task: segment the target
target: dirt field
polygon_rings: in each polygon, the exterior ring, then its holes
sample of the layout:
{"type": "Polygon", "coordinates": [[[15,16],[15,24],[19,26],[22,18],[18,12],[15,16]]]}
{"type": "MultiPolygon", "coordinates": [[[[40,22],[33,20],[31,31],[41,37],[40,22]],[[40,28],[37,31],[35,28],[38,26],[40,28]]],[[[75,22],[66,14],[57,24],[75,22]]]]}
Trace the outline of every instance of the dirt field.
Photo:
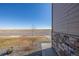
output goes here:
{"type": "MultiPolygon", "coordinates": [[[[20,52],[25,51],[25,52],[39,49],[41,47],[37,46],[40,45],[38,43],[44,42],[48,42],[49,41],[47,37],[45,36],[1,36],[0,39],[0,49],[6,49],[6,50],[10,48],[11,47],[13,47],[14,52],[16,49],[16,52],[17,50],[16,54],[14,53],[13,53],[10,55],[16,55],[17,54],[17,52],[20,52]]],[[[21,52],[19,55],[22,54],[21,52]]],[[[1,51],[1,53],[2,53],[2,52],[1,51]]]]}
{"type": "Polygon", "coordinates": [[[14,29],[10,30],[6,29],[4,30],[0,30],[0,55],[4,54],[5,52],[6,56],[8,54],[6,53],[8,50],[12,50],[13,51],[9,54],[8,55],[13,55],[11,56],[16,55],[14,56],[19,55],[28,55],[30,53],[37,51],[41,49],[41,43],[44,42],[49,42],[50,40],[49,41],[50,37],[49,39],[51,31],[50,29],[33,29],[35,30],[29,29],[20,30],[22,29],[15,29],[17,30],[14,29]]]}

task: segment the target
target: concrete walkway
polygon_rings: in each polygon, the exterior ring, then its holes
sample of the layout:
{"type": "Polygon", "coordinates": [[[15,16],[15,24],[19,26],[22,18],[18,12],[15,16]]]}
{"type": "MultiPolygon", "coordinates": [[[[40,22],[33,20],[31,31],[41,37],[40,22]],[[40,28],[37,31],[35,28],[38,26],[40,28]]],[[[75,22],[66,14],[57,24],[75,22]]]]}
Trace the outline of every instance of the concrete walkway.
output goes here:
{"type": "Polygon", "coordinates": [[[49,48],[36,52],[33,53],[28,55],[29,56],[57,56],[56,51],[52,48],[49,48]]]}

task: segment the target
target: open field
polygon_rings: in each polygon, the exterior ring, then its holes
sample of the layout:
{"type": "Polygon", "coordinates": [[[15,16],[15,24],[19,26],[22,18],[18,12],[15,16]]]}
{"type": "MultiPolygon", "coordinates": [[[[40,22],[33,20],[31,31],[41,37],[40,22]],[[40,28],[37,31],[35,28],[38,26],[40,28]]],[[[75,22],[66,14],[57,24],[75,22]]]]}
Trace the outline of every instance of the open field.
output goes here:
{"type": "MultiPolygon", "coordinates": [[[[9,37],[3,38],[5,37],[2,38],[1,36],[0,43],[0,49],[5,49],[6,50],[11,48],[9,47],[13,47],[12,51],[13,50],[16,51],[16,55],[15,53],[16,56],[17,52],[23,52],[24,51],[29,53],[29,51],[35,51],[36,50],[37,51],[41,49],[40,43],[44,42],[48,42],[49,41],[47,37],[43,36],[24,36],[20,37],[9,37]]],[[[12,53],[12,55],[13,55],[13,54],[12,53]]],[[[20,55],[20,54],[19,53],[19,55],[20,55]]]]}
{"type": "MultiPolygon", "coordinates": [[[[13,30],[9,31],[7,30],[5,31],[0,31],[0,33],[6,33],[9,35],[4,35],[6,34],[2,35],[4,34],[0,35],[0,54],[2,54],[9,50],[9,49],[13,50],[11,51],[13,52],[7,55],[27,55],[31,53],[36,51],[41,50],[41,43],[44,42],[50,42],[49,37],[50,35],[47,34],[40,30],[40,33],[43,32],[45,34],[37,35],[38,32],[39,34],[39,31],[37,31],[37,33],[33,35],[34,34],[30,35],[26,34],[28,35],[24,35],[22,34],[26,32],[21,31],[20,32],[20,36],[19,34],[17,35],[15,34],[19,33],[18,29],[17,31],[13,30]],[[12,34],[11,35],[11,33],[12,33],[12,34]],[[12,48],[13,49],[11,49],[11,48],[12,48]]],[[[28,32],[27,30],[26,33],[27,32],[28,32]]],[[[29,32],[30,32],[31,31],[29,31],[29,32]]],[[[48,32],[47,31],[47,33],[48,33],[48,32]]],[[[49,31],[49,33],[50,33],[50,32],[49,31]]]]}
{"type": "Polygon", "coordinates": [[[3,36],[5,37],[0,37],[0,48],[11,46],[16,45],[23,45],[24,44],[25,45],[26,43],[27,46],[31,44],[36,42],[40,42],[49,41],[47,37],[43,36],[25,36],[17,37],[13,37],[9,36],[11,37],[7,36],[9,37],[3,36]]]}
{"type": "Polygon", "coordinates": [[[51,30],[49,29],[27,29],[26,30],[24,29],[25,30],[21,29],[12,30],[14,29],[10,30],[6,29],[8,30],[0,30],[0,36],[8,36],[12,35],[16,36],[17,35],[22,35],[20,36],[24,35],[29,36],[35,35],[36,36],[42,35],[40,36],[45,35],[50,35],[51,30]]]}

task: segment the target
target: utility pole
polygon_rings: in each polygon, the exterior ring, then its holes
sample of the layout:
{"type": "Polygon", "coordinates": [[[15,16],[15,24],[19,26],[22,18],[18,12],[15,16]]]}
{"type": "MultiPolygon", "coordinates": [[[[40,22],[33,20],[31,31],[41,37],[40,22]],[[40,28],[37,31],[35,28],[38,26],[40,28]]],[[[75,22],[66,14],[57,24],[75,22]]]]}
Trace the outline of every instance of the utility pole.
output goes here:
{"type": "Polygon", "coordinates": [[[33,23],[32,25],[32,37],[33,35],[33,23]]]}
{"type": "MultiPolygon", "coordinates": [[[[34,25],[32,23],[32,36],[36,35],[34,33],[34,25]]],[[[34,45],[34,38],[32,38],[32,45],[34,45]]]]}
{"type": "Polygon", "coordinates": [[[36,35],[34,33],[35,28],[33,24],[32,25],[32,36],[36,35]]]}

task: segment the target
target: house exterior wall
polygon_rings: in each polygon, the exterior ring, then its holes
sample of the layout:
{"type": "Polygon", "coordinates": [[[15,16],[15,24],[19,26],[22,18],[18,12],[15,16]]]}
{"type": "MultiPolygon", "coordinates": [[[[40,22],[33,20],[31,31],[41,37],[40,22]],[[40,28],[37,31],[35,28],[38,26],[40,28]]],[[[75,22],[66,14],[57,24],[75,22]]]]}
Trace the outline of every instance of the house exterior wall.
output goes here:
{"type": "Polygon", "coordinates": [[[79,47],[78,49],[79,45],[78,47],[79,43],[78,41],[79,37],[79,4],[71,4],[69,3],[65,4],[67,3],[60,4],[62,3],[56,4],[57,3],[53,4],[53,32],[55,32],[53,35],[53,45],[56,50],[59,56],[60,55],[79,55],[79,47]]]}
{"type": "Polygon", "coordinates": [[[53,26],[55,31],[60,32],[72,34],[77,35],[79,35],[79,4],[53,4],[53,26]]]}

